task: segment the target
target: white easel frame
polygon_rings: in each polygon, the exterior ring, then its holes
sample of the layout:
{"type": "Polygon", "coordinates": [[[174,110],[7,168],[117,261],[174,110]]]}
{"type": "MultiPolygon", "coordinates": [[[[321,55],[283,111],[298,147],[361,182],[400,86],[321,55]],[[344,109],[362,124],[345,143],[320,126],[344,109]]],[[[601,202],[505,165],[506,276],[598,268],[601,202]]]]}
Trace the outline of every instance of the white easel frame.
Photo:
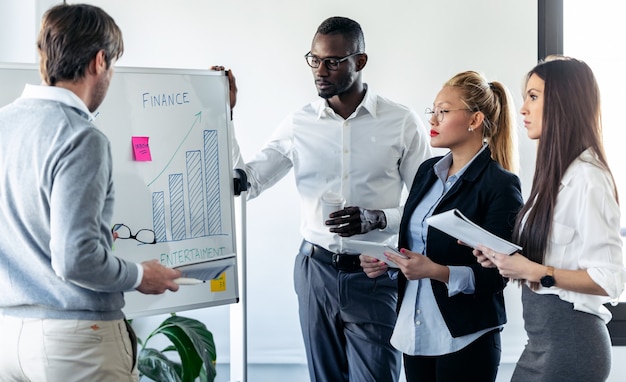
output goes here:
{"type": "MultiPolygon", "coordinates": [[[[239,288],[239,303],[230,305],[230,382],[247,382],[247,257],[246,215],[247,191],[243,190],[239,196],[240,201],[239,207],[241,219],[236,223],[237,239],[237,245],[239,249],[239,258],[237,262],[238,271],[237,269],[239,288]]],[[[244,184],[248,182],[244,179],[244,184]]]]}

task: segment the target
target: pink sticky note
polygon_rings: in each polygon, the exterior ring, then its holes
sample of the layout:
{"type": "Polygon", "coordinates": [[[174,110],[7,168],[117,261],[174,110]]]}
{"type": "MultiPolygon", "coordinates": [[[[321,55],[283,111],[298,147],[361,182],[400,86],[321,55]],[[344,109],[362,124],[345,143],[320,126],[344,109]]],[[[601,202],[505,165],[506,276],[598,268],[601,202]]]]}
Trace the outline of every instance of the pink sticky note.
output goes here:
{"type": "Polygon", "coordinates": [[[133,136],[132,139],[132,143],[134,158],[137,161],[152,161],[151,156],[149,144],[149,137],[145,137],[133,136]]]}

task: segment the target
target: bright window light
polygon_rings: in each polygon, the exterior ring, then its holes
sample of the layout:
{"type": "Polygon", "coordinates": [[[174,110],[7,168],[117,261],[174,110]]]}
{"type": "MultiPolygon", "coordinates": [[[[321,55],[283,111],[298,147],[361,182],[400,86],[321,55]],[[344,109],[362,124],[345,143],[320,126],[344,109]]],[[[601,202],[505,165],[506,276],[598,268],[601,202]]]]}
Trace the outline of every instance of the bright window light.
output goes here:
{"type": "MultiPolygon", "coordinates": [[[[626,49],[624,45],[626,38],[626,24],[623,19],[623,13],[619,9],[619,2],[600,1],[591,3],[587,0],[568,0],[563,2],[563,47],[565,55],[574,57],[585,61],[593,70],[600,87],[602,104],[602,119],[604,138],[604,143],[609,163],[617,184],[620,199],[622,232],[626,234],[626,174],[626,151],[623,138],[626,134],[626,123],[623,112],[626,108],[626,98],[623,93],[626,88],[626,77],[623,72],[626,67],[626,49]]],[[[619,300],[626,302],[626,292],[619,300]]]]}

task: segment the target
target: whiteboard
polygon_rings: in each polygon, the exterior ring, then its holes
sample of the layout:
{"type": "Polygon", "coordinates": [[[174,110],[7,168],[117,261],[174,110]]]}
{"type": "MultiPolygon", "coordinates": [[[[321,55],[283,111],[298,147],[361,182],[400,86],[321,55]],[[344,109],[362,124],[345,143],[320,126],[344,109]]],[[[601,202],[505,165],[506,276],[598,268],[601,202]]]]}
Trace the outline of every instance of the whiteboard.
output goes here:
{"type": "MultiPolygon", "coordinates": [[[[222,71],[116,67],[105,101],[96,112],[95,124],[106,134],[111,142],[115,204],[113,223],[125,224],[135,236],[139,230],[153,231],[156,242],[148,245],[132,239],[114,241],[113,255],[135,262],[157,259],[167,267],[199,267],[198,263],[208,264],[217,278],[198,285],[181,285],[178,292],[167,292],[161,295],[145,295],[135,291],[125,293],[126,303],[124,311],[128,318],[187,310],[238,302],[233,180],[229,130],[230,110],[228,100],[228,80],[222,71]]],[[[0,64],[0,105],[5,105],[21,95],[25,83],[41,83],[36,65],[0,64]]]]}

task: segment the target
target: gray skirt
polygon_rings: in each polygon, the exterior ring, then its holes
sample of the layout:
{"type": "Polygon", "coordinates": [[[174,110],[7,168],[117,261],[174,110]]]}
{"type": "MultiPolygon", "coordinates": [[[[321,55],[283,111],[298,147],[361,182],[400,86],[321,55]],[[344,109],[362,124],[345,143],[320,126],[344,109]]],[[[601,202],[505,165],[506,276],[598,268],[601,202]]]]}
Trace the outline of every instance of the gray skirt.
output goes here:
{"type": "Polygon", "coordinates": [[[522,297],[524,325],[528,336],[528,342],[515,368],[511,382],[569,382],[582,381],[586,382],[605,381],[608,377],[611,365],[611,344],[607,328],[603,320],[598,316],[573,309],[573,304],[562,300],[556,295],[535,293],[523,285],[522,297]]]}

